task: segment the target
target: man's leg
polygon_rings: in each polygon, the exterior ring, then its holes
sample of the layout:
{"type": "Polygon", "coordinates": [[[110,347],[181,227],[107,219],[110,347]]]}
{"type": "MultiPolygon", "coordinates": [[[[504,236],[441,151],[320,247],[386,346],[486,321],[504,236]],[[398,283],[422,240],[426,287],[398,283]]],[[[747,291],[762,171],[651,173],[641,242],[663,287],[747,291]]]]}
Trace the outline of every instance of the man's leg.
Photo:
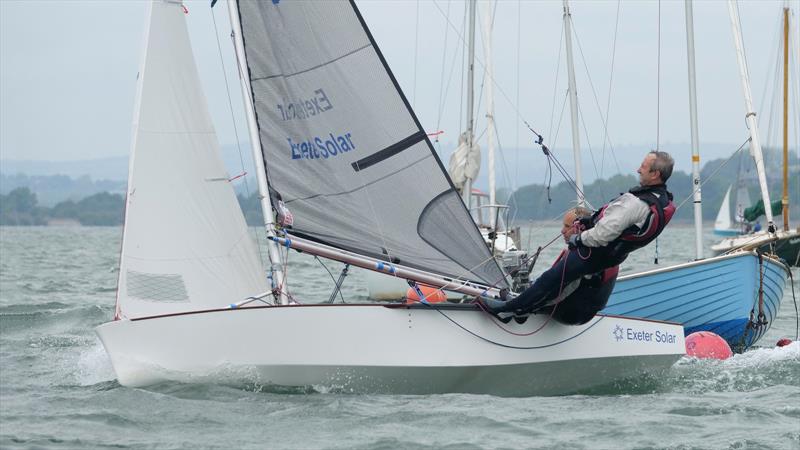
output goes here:
{"type": "Polygon", "coordinates": [[[591,259],[591,254],[587,257],[583,257],[575,250],[571,250],[552,267],[539,276],[532,285],[518,296],[504,303],[494,302],[485,302],[492,313],[519,311],[533,311],[550,299],[556,297],[564,286],[586,274],[596,271],[597,264],[591,259]]]}

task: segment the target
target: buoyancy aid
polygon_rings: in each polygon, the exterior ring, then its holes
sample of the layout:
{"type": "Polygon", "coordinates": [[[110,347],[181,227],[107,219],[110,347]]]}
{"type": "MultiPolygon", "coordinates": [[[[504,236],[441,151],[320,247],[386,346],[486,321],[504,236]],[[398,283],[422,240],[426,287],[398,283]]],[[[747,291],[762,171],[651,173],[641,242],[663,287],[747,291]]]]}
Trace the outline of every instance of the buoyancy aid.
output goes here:
{"type": "MultiPolygon", "coordinates": [[[[628,228],[617,238],[606,246],[612,257],[621,258],[620,262],[626,258],[628,253],[645,246],[658,237],[675,213],[676,207],[673,202],[673,195],[667,191],[665,184],[647,186],[637,186],[628,191],[649,206],[650,212],[641,227],[634,225],[628,228]]],[[[604,212],[608,205],[605,205],[592,216],[592,225],[596,224],[603,216],[604,212]]]]}

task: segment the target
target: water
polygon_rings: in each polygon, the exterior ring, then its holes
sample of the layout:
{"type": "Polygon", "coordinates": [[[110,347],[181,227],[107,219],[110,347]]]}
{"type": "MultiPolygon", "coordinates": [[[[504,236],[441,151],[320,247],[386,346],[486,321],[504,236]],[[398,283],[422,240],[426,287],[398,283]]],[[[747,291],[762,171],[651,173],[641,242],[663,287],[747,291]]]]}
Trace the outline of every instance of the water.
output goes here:
{"type": "MultiPolygon", "coordinates": [[[[310,389],[276,389],[253,384],[223,386],[168,383],[141,390],[122,387],[116,382],[112,367],[92,329],[112,317],[121,232],[120,228],[0,228],[0,448],[15,448],[577,448],[800,448],[800,342],[783,348],[772,348],[779,337],[794,337],[795,313],[790,287],[786,290],[780,315],[758,348],[724,361],[680,360],[663,378],[637,381],[594,395],[518,398],[455,394],[422,396],[354,395],[310,389]]],[[[326,299],[330,291],[329,276],[313,258],[293,256],[295,292],[326,299]]],[[[690,228],[672,224],[659,241],[659,258],[661,265],[691,260],[694,236],[690,228]]],[[[624,271],[651,267],[655,249],[652,245],[629,258],[624,271]]],[[[347,279],[344,294],[349,299],[365,299],[361,275],[356,271],[347,279]]],[[[533,229],[531,243],[547,242],[558,230],[551,225],[533,229]]],[[[557,245],[544,251],[537,269],[544,269],[559,251],[557,245]]],[[[332,262],[328,267],[336,277],[340,266],[332,262]]],[[[795,282],[795,292],[800,295],[800,283],[795,282]]]]}

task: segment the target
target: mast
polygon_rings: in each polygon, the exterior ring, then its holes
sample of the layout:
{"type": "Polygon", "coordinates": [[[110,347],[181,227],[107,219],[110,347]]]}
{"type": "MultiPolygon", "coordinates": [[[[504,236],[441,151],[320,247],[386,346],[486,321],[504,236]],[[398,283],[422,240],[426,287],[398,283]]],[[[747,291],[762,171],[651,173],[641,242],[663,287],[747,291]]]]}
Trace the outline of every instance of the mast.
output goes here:
{"type": "Polygon", "coordinates": [[[582,177],[579,129],[576,85],[572,49],[571,24],[571,16],[568,3],[568,0],[563,0],[563,16],[565,31],[565,38],[567,65],[569,89],[573,150],[575,165],[575,182],[577,190],[577,194],[578,206],[585,206],[585,202],[582,177]]]}
{"type": "MultiPolygon", "coordinates": [[[[253,102],[247,67],[246,57],[237,7],[236,0],[228,0],[227,4],[237,59],[241,89],[245,107],[252,153],[254,162],[265,229],[268,238],[267,246],[270,263],[270,271],[272,288],[280,287],[285,281],[282,269],[282,259],[277,244],[272,240],[276,235],[271,203],[261,147],[261,142],[253,102]]],[[[289,303],[285,288],[281,288],[279,299],[281,304],[285,305],[289,303]]]]}
{"type": "Polygon", "coordinates": [[[494,109],[493,76],[492,41],[493,24],[492,9],[491,3],[485,3],[486,12],[484,15],[484,31],[483,35],[484,49],[486,59],[485,78],[487,109],[486,118],[487,116],[488,164],[489,190],[489,206],[490,227],[493,231],[497,227],[496,220],[496,185],[495,162],[495,132],[494,109]]]}
{"type": "MultiPolygon", "coordinates": [[[[690,123],[692,151],[692,179],[693,195],[696,253],[696,260],[703,259],[702,220],[700,169],[699,142],[698,129],[697,108],[695,62],[693,22],[693,9],[692,0],[685,0],[685,13],[687,40],[687,50],[689,94],[690,123]]],[[[730,211],[725,211],[728,216],[730,211]]]]}
{"type": "Polygon", "coordinates": [[[789,205],[788,182],[788,106],[789,88],[788,84],[789,74],[789,8],[783,8],[784,22],[783,30],[784,38],[784,47],[783,88],[784,93],[783,98],[783,185],[782,198],[783,220],[783,231],[789,231],[789,205]]]}
{"type": "MultiPolygon", "coordinates": [[[[469,10],[468,14],[469,18],[468,51],[467,72],[467,100],[466,123],[466,140],[467,148],[471,151],[474,144],[474,122],[473,118],[474,100],[474,64],[475,42],[475,28],[476,6],[477,0],[469,0],[469,10]]],[[[467,177],[463,187],[462,197],[468,209],[470,208],[471,192],[473,179],[467,177]]]]}
{"type": "Polygon", "coordinates": [[[750,133],[751,143],[751,152],[756,166],[767,222],[767,230],[771,233],[775,233],[775,226],[771,208],[770,200],[757,124],[756,114],[753,108],[749,77],[744,51],[740,27],[740,22],[737,7],[735,0],[728,0],[728,5],[739,67],[740,76],[745,100],[746,114],[745,118],[750,133]]]}

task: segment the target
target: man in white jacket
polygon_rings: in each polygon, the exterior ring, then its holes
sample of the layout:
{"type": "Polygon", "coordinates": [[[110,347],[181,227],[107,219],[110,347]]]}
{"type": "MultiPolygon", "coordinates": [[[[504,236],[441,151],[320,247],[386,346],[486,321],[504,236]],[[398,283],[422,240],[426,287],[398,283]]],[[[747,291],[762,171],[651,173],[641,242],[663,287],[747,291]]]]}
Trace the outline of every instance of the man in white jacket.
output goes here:
{"type": "Polygon", "coordinates": [[[584,276],[598,273],[622,263],[630,252],[646,245],[658,236],[674,214],[675,207],[672,201],[672,194],[667,191],[666,182],[671,175],[674,163],[672,157],[666,152],[654,151],[647,154],[638,170],[640,184],[608,203],[590,217],[577,220],[575,226],[579,230],[569,237],[569,253],[541,275],[532,285],[518,296],[505,301],[483,298],[479,300],[483,308],[492,313],[511,312],[524,314],[537,310],[559,295],[566,285],[584,276]]]}

